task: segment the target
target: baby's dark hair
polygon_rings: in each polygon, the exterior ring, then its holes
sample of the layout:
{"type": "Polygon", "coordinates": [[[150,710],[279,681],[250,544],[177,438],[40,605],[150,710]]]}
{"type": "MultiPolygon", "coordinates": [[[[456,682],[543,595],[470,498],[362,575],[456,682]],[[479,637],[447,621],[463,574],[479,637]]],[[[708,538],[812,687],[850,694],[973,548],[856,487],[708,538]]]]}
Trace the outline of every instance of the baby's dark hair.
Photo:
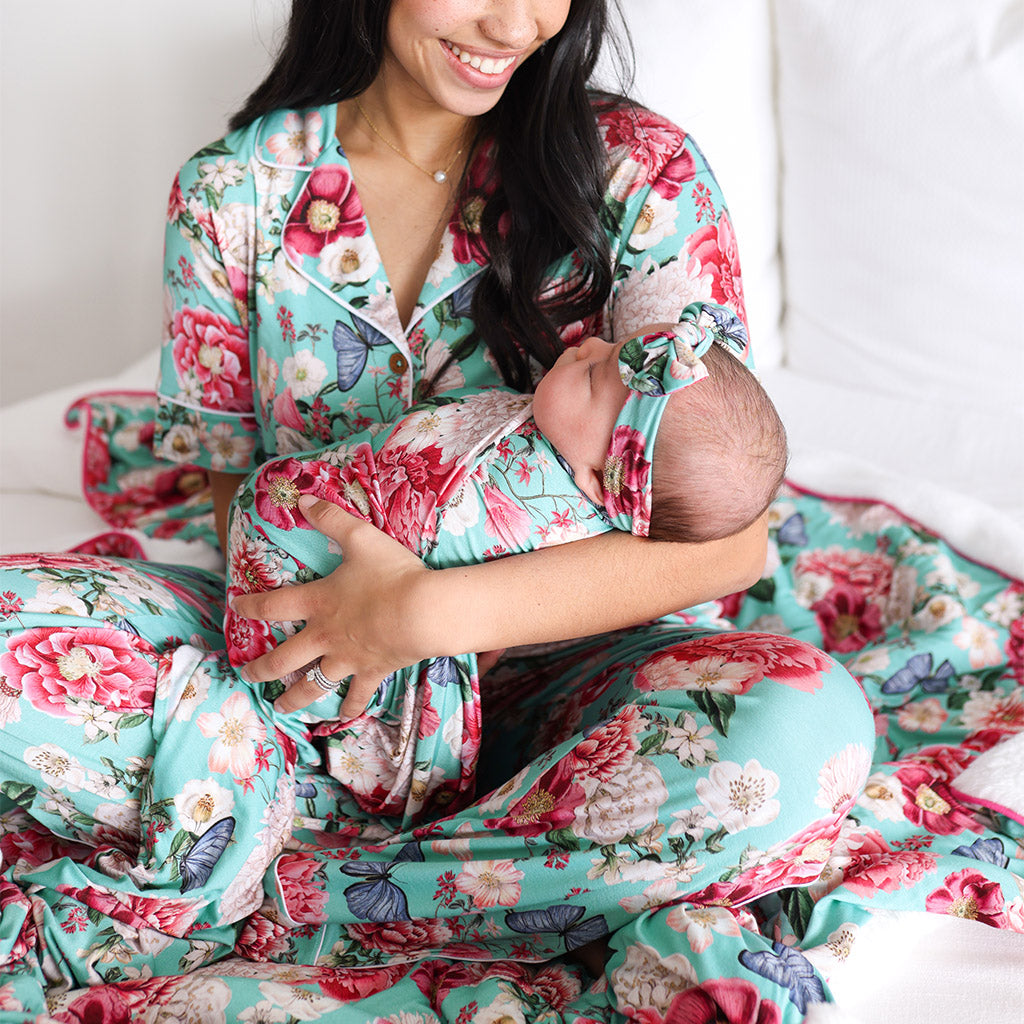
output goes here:
{"type": "Polygon", "coordinates": [[[758,519],[776,496],[784,478],[788,456],[786,432],[775,406],[753,373],[738,359],[716,344],[701,357],[708,370],[708,377],[681,390],[668,401],[656,438],[652,462],[652,507],[649,537],[654,540],[696,542],[724,538],[740,531],[758,519]]]}

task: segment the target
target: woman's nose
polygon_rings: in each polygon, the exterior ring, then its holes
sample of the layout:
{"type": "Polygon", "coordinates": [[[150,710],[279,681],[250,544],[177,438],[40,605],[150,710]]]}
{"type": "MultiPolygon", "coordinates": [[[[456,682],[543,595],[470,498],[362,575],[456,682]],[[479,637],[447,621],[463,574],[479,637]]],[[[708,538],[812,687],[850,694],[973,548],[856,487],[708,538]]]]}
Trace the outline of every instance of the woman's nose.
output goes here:
{"type": "Polygon", "coordinates": [[[537,20],[534,14],[535,0],[496,0],[488,6],[488,11],[479,18],[480,29],[490,40],[509,50],[526,49],[537,37],[537,20]]]}

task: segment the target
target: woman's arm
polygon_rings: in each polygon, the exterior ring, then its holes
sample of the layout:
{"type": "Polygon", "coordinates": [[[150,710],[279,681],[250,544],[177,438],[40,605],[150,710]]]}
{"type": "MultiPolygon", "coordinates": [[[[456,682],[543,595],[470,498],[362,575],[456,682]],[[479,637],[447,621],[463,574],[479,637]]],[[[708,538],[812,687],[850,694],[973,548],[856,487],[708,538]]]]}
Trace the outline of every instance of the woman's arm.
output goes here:
{"type": "MultiPolygon", "coordinates": [[[[306,626],[298,634],[245,667],[242,675],[253,683],[279,678],[319,659],[328,679],[353,678],[341,712],[347,717],[360,712],[386,674],[428,658],[525,644],[577,638],[635,624],[748,587],[759,577],[765,562],[768,523],[765,517],[738,535],[698,545],[645,541],[619,531],[478,565],[439,570],[428,569],[401,544],[328,502],[303,503],[304,516],[343,547],[344,564],[328,576],[315,582],[234,598],[233,609],[243,616],[268,620],[305,620],[306,626]]],[[[278,709],[291,712],[321,695],[312,683],[300,681],[278,700],[278,709]]]]}

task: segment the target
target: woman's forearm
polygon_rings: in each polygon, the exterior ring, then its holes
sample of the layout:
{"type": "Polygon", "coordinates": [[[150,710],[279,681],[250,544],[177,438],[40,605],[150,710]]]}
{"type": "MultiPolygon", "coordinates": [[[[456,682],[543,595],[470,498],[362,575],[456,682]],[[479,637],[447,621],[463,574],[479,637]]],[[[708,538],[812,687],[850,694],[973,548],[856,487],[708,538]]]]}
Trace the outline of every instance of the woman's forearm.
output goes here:
{"type": "Polygon", "coordinates": [[[746,530],[726,539],[698,544],[652,543],[615,530],[600,536],[477,565],[436,571],[420,578],[408,602],[409,616],[399,615],[399,621],[419,621],[415,606],[434,609],[420,643],[433,656],[576,638],[632,625],[746,588],[758,579],[766,562],[767,522],[765,516],[746,530]]]}

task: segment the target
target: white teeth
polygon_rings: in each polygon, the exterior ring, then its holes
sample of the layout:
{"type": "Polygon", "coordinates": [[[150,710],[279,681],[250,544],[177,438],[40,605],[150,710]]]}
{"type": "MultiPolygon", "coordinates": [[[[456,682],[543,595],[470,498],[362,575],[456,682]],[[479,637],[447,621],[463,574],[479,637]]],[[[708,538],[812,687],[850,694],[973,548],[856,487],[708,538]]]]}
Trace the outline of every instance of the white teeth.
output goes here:
{"type": "Polygon", "coordinates": [[[453,43],[447,43],[450,50],[463,64],[469,65],[485,74],[499,74],[506,70],[515,61],[514,57],[499,59],[487,57],[482,58],[462,50],[453,43]]]}

